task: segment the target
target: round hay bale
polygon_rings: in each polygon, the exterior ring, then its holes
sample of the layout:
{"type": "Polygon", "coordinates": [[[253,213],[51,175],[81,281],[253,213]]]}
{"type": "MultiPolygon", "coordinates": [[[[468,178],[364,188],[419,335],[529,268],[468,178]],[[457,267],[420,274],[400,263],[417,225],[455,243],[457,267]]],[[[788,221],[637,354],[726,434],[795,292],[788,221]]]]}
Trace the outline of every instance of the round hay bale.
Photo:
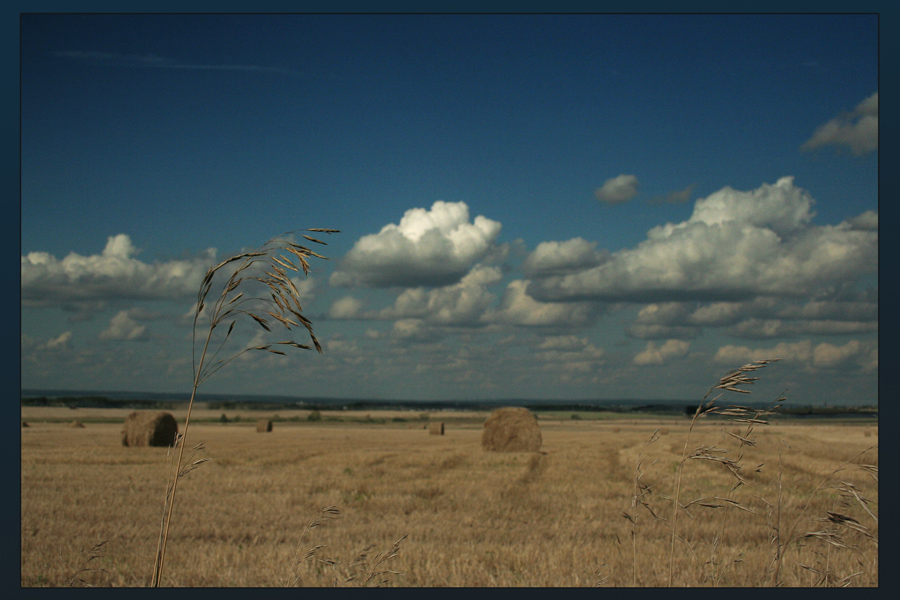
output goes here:
{"type": "Polygon", "coordinates": [[[170,446],[174,444],[178,428],[175,418],[168,412],[135,411],[127,416],[122,433],[122,444],[129,447],[144,446],[170,446]]]}
{"type": "Polygon", "coordinates": [[[495,410],[484,423],[481,441],[483,450],[501,452],[535,452],[540,450],[542,442],[541,432],[537,419],[528,409],[519,407],[508,407],[495,410]]]}
{"type": "Polygon", "coordinates": [[[272,432],[273,428],[273,420],[258,420],[256,424],[256,432],[272,432]]]}
{"type": "Polygon", "coordinates": [[[434,435],[444,435],[444,422],[435,422],[430,424],[429,434],[434,435]]]}
{"type": "Polygon", "coordinates": [[[31,426],[25,421],[22,421],[22,426],[23,428],[31,426]]]}
{"type": "Polygon", "coordinates": [[[76,419],[72,421],[69,425],[70,428],[84,428],[85,426],[83,423],[76,419]]]}

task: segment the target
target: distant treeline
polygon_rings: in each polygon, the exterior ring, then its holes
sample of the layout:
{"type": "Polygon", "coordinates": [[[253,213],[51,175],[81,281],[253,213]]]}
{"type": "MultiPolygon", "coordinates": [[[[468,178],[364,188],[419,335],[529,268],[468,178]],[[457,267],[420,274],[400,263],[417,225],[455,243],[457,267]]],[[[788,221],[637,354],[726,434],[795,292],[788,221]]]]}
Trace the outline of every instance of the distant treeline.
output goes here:
{"type": "MultiPolygon", "coordinates": [[[[538,402],[521,400],[487,401],[375,401],[355,400],[344,402],[331,399],[325,401],[262,402],[229,400],[204,402],[207,408],[214,410],[252,410],[267,411],[292,409],[309,410],[349,410],[353,411],[386,410],[432,411],[449,410],[491,410],[503,406],[522,406],[536,412],[591,412],[644,413],[666,415],[693,415],[698,405],[685,402],[672,401],[644,403],[637,401],[614,401],[590,403],[538,402]]],[[[78,408],[124,408],[172,410],[187,403],[175,400],[113,399],[98,395],[49,397],[43,396],[21,397],[22,406],[42,406],[78,408]]],[[[781,406],[776,413],[787,416],[856,417],[877,418],[878,412],[877,407],[866,406],[856,407],[806,405],[802,406],[781,406]]],[[[763,409],[763,405],[756,407],[749,407],[763,409]]]]}
{"type": "Polygon", "coordinates": [[[778,410],[779,414],[798,416],[855,416],[877,418],[878,414],[878,407],[864,406],[859,407],[827,406],[815,406],[807,405],[799,407],[783,407],[778,410]]]}
{"type": "Polygon", "coordinates": [[[147,400],[136,399],[132,400],[116,400],[101,396],[75,396],[41,397],[21,397],[21,405],[26,406],[67,407],[72,409],[81,408],[126,408],[149,409],[174,409],[178,403],[169,401],[147,400]]]}

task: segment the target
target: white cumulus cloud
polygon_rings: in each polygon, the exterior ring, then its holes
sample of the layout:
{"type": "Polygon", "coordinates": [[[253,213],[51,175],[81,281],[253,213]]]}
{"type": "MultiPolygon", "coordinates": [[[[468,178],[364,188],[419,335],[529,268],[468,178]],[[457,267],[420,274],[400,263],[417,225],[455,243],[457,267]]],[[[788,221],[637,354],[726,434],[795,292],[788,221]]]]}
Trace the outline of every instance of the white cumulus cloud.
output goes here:
{"type": "Polygon", "coordinates": [[[831,368],[838,367],[851,360],[859,357],[863,350],[862,345],[858,340],[850,340],[846,344],[839,346],[828,343],[819,344],[814,350],[813,355],[813,362],[816,367],[831,368]]]}
{"type": "Polygon", "coordinates": [[[45,252],[31,252],[21,258],[22,301],[24,306],[45,306],[77,301],[82,302],[117,299],[179,299],[195,295],[203,278],[215,255],[215,250],[211,249],[201,256],[188,260],[175,260],[150,264],[135,258],[138,251],[127,234],[119,234],[109,237],[102,254],[85,256],[72,252],[61,260],[45,252]]]}
{"type": "Polygon", "coordinates": [[[878,321],[877,299],[869,297],[870,293],[850,294],[841,299],[813,300],[802,303],[790,299],[778,299],[771,297],[759,297],[749,301],[737,302],[682,302],[650,303],[642,308],[628,331],[630,336],[640,338],[695,338],[704,327],[726,328],[728,335],[746,338],[769,338],[781,336],[845,334],[857,334],[877,331],[878,321]]]}
{"type": "Polygon", "coordinates": [[[64,348],[68,345],[69,340],[71,339],[72,335],[71,331],[66,331],[57,337],[50,340],[46,343],[46,348],[52,350],[64,348]]]}
{"type": "Polygon", "coordinates": [[[648,342],[645,349],[634,357],[633,362],[638,365],[660,365],[672,358],[685,356],[689,350],[690,342],[676,339],[671,339],[658,346],[653,341],[648,342]]]}
{"type": "Polygon", "coordinates": [[[765,184],[756,190],[740,191],[727,187],[696,203],[693,215],[684,222],[654,227],[637,247],[620,250],[600,265],[570,273],[534,278],[527,291],[534,299],[545,301],[578,300],[648,302],[700,300],[709,302],[747,300],[760,296],[801,297],[828,286],[852,281],[860,275],[877,272],[877,231],[856,226],[852,220],[833,226],[811,226],[813,200],[805,190],[795,186],[792,177],[785,177],[772,184],[765,184]]]}
{"type": "Polygon", "coordinates": [[[499,268],[494,267],[476,266],[473,270],[461,279],[459,283],[434,289],[414,288],[404,290],[395,301],[394,305],[378,313],[376,318],[391,319],[421,318],[434,325],[477,325],[494,299],[493,295],[486,289],[503,278],[499,268]]]}
{"type": "Polygon", "coordinates": [[[685,228],[701,223],[710,226],[737,223],[746,226],[768,230],[780,236],[785,236],[807,225],[816,216],[812,208],[816,201],[804,190],[794,186],[794,177],[782,177],[774,185],[764,184],[759,188],[746,192],[739,191],[727,186],[696,203],[693,214],[688,221],[676,226],[669,225],[653,230],[663,237],[678,228],[685,228]]]}
{"type": "Polygon", "coordinates": [[[855,368],[863,372],[871,372],[878,369],[877,342],[863,342],[854,339],[840,345],[821,343],[814,346],[810,340],[795,342],[781,342],[770,348],[760,348],[752,349],[748,347],[731,345],[720,347],[713,360],[719,363],[737,365],[763,359],[776,358],[799,363],[811,369],[855,368]]]}
{"type": "Polygon", "coordinates": [[[343,259],[338,270],[331,275],[330,284],[337,286],[391,287],[441,286],[457,282],[477,263],[490,254],[501,228],[500,223],[479,215],[470,222],[469,209],[465,203],[436,201],[430,209],[416,208],[407,211],[398,224],[387,224],[378,233],[364,236],[358,240],[343,259]]]}
{"type": "Polygon", "coordinates": [[[486,317],[490,322],[524,326],[574,326],[586,324],[591,318],[593,314],[589,303],[567,303],[539,302],[527,294],[528,280],[514,280],[508,284],[499,307],[491,311],[486,317]]]}
{"type": "Polygon", "coordinates": [[[878,92],[863,101],[852,111],[847,114],[836,117],[817,128],[812,137],[802,145],[802,149],[813,149],[818,147],[830,145],[837,146],[847,146],[856,156],[878,150],[878,92]]]}
{"type": "Polygon", "coordinates": [[[406,342],[432,342],[441,338],[441,334],[433,328],[428,326],[420,319],[402,319],[395,322],[391,332],[391,336],[394,340],[406,342]]]}
{"type": "Polygon", "coordinates": [[[770,348],[758,348],[754,349],[744,346],[727,345],[719,348],[713,358],[715,362],[734,366],[736,368],[741,365],[760,360],[777,359],[806,363],[812,358],[812,343],[806,340],[798,342],[787,342],[779,343],[770,348]]]}
{"type": "Polygon", "coordinates": [[[399,293],[392,305],[380,310],[366,310],[364,302],[352,296],[346,296],[335,301],[330,308],[329,317],[335,319],[398,320],[419,320],[430,325],[457,326],[479,326],[483,324],[485,314],[496,297],[487,289],[502,279],[502,273],[498,267],[477,265],[457,283],[431,289],[423,287],[408,288],[399,293]]]}
{"type": "Polygon", "coordinates": [[[103,340],[138,340],[146,338],[147,328],[139,323],[129,315],[129,311],[119,311],[110,321],[109,327],[101,332],[98,337],[103,340]]]}
{"type": "Polygon", "coordinates": [[[331,306],[328,314],[329,318],[338,320],[343,319],[356,319],[362,317],[364,303],[357,298],[350,296],[346,296],[334,301],[331,306]]]}
{"type": "Polygon", "coordinates": [[[596,250],[597,243],[588,241],[579,237],[562,242],[550,241],[541,243],[527,256],[522,265],[523,272],[528,276],[544,276],[572,272],[594,267],[609,259],[609,252],[596,250]]]}
{"type": "Polygon", "coordinates": [[[637,188],[639,183],[637,177],[633,175],[621,174],[619,176],[606,180],[602,186],[595,191],[595,196],[599,201],[612,204],[627,202],[637,195],[637,188]]]}
{"type": "Polygon", "coordinates": [[[586,338],[582,338],[572,335],[564,335],[562,336],[549,336],[537,346],[536,359],[543,363],[543,370],[552,372],[575,373],[594,373],[602,363],[605,357],[605,351],[595,345],[586,338]]]}

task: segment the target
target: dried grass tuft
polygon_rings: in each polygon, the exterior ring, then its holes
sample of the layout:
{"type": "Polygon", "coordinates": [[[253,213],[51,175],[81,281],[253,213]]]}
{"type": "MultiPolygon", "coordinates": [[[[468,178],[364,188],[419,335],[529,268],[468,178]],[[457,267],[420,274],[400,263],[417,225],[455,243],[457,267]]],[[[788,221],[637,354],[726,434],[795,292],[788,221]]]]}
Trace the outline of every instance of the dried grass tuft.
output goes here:
{"type": "Polygon", "coordinates": [[[387,551],[371,556],[374,545],[366,545],[349,564],[326,555],[322,552],[324,545],[316,545],[301,555],[302,543],[307,534],[316,528],[339,516],[339,511],[334,505],[321,510],[318,516],[308,524],[301,535],[301,543],[294,561],[289,587],[301,585],[300,567],[304,561],[313,561],[322,567],[321,572],[326,572],[325,568],[330,569],[330,575],[333,586],[336,587],[348,584],[363,587],[379,587],[388,583],[391,576],[403,576],[400,572],[387,568],[386,563],[399,555],[400,545],[408,536],[403,534],[387,551]]]}
{"type": "MultiPolygon", "coordinates": [[[[173,462],[172,474],[167,491],[151,586],[159,587],[161,582],[169,531],[178,481],[185,471],[184,455],[186,439],[197,389],[203,382],[228,363],[248,352],[259,351],[285,356],[288,349],[312,349],[309,345],[287,340],[249,346],[228,358],[219,358],[220,353],[227,344],[238,320],[251,320],[267,332],[272,332],[269,321],[263,314],[268,315],[289,331],[302,325],[306,330],[312,344],[320,354],[323,349],[314,334],[311,321],[301,313],[300,293],[287,271],[309,273],[308,257],[328,258],[288,239],[294,232],[289,232],[267,242],[255,250],[234,255],[215,266],[209,268],[199,288],[192,329],[194,382],[183,431],[180,436],[177,460],[173,462]],[[204,317],[209,325],[198,355],[197,325],[204,317]],[[227,277],[220,289],[218,297],[208,307],[207,300],[215,282],[221,282],[221,277],[227,277]]],[[[337,234],[339,230],[316,228],[304,230],[312,233],[337,234]]],[[[326,245],[323,241],[302,233],[303,238],[315,243],[326,245]]]]}
{"type": "MultiPolygon", "coordinates": [[[[728,373],[704,395],[692,417],[676,469],[672,510],[669,525],[671,529],[667,587],[672,587],[675,574],[676,540],[682,539],[678,534],[678,518],[681,511],[690,516],[689,508],[695,504],[710,508],[732,507],[741,510],[751,511],[731,498],[731,494],[746,482],[741,473],[744,446],[754,446],[754,440],[750,437],[755,425],[763,425],[768,423],[762,417],[770,414],[786,399],[782,395],[767,408],[757,412],[742,406],[733,405],[722,407],[716,404],[723,394],[709,398],[717,390],[746,394],[751,392],[739,386],[751,385],[760,378],[747,375],[781,359],[774,358],[754,361],[728,373]],[[681,499],[682,479],[685,466],[689,460],[706,460],[721,464],[732,477],[733,481],[727,495],[698,499],[682,504],[681,499]],[[729,458],[723,449],[711,446],[702,445],[689,452],[691,436],[699,420],[712,414],[729,417],[734,424],[747,425],[743,434],[728,434],[740,442],[740,450],[736,459],[729,458]]],[[[717,585],[721,573],[716,553],[723,537],[727,519],[723,518],[722,527],[714,544],[713,555],[709,562],[717,568],[713,581],[717,585]]]]}

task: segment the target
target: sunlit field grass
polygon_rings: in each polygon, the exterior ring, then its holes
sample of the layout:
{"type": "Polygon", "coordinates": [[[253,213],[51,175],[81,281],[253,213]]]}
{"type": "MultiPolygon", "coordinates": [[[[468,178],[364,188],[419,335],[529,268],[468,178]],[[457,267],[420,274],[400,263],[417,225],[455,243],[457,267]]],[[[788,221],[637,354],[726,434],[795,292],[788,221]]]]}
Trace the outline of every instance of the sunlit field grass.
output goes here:
{"type": "MultiPolygon", "coordinates": [[[[422,587],[451,586],[665,586],[674,565],[673,586],[878,585],[877,425],[873,422],[807,422],[783,419],[753,428],[754,446],[739,446],[746,427],[726,420],[702,419],[694,429],[688,451],[705,445],[736,461],[745,483],[732,491],[736,479],[720,460],[688,460],[684,466],[675,550],[671,551],[673,486],[690,422],[688,417],[624,419],[606,415],[539,415],[544,445],[539,453],[492,453],[480,448],[481,425],[488,413],[432,412],[430,418],[445,423],[445,435],[430,435],[418,413],[378,411],[358,414],[322,412],[323,421],[306,422],[307,412],[283,413],[271,433],[257,433],[254,421],[274,414],[228,412],[229,422],[215,422],[222,412],[198,410],[193,415],[186,448],[202,443],[195,456],[210,459],[182,479],[170,532],[163,586],[251,587],[376,585],[422,587]],[[308,529],[325,507],[335,507],[339,513],[308,529]],[[397,556],[388,553],[399,540],[397,556]]],[[[22,408],[22,417],[30,426],[21,430],[21,586],[146,586],[152,575],[168,474],[167,448],[121,446],[120,429],[129,410],[22,408]],[[85,428],[67,426],[76,417],[85,428]]]]}

